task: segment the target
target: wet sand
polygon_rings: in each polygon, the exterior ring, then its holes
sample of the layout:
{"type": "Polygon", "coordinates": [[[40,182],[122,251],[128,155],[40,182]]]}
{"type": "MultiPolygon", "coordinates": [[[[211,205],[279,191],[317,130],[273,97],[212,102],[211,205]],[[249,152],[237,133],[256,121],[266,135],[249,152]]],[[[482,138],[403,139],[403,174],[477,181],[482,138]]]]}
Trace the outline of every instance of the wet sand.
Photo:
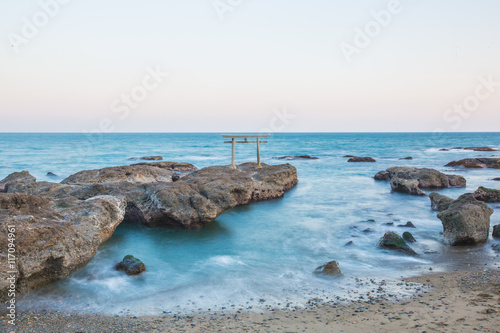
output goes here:
{"type": "Polygon", "coordinates": [[[333,304],[320,299],[312,299],[309,307],[305,309],[271,310],[261,313],[205,313],[188,316],[169,315],[154,317],[139,317],[129,316],[121,317],[90,314],[86,315],[48,311],[23,312],[18,315],[16,328],[8,324],[4,312],[0,318],[0,325],[7,332],[171,332],[369,332],[500,332],[500,263],[486,266],[482,264],[472,265],[453,272],[431,274],[409,279],[401,280],[403,286],[408,285],[410,289],[416,283],[424,285],[421,293],[411,298],[393,302],[390,298],[383,295],[349,303],[333,304]]]}

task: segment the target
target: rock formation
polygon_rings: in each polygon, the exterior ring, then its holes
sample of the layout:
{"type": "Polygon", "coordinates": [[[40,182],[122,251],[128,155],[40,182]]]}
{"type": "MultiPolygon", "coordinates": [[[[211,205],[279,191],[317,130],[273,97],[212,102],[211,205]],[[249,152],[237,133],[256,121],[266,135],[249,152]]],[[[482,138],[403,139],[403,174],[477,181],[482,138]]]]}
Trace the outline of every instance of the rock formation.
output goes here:
{"type": "Polygon", "coordinates": [[[447,175],[436,170],[426,168],[404,167],[393,167],[383,171],[378,172],[374,177],[375,180],[380,180],[391,181],[391,187],[393,191],[402,192],[415,195],[427,195],[421,188],[444,188],[452,186],[465,187],[466,181],[464,177],[457,175],[447,175]]]}
{"type": "Polygon", "coordinates": [[[116,270],[123,271],[128,275],[137,275],[145,271],[146,267],[144,263],[139,259],[131,255],[126,255],[121,262],[118,263],[115,267],[116,270]]]}
{"type": "Polygon", "coordinates": [[[429,195],[431,202],[431,207],[433,210],[440,211],[440,212],[446,210],[454,200],[454,199],[448,197],[435,192],[434,192],[429,195]]]}
{"type": "Polygon", "coordinates": [[[500,202],[500,190],[487,188],[483,187],[479,187],[474,193],[474,196],[477,200],[490,203],[500,202]]]}
{"type": "Polygon", "coordinates": [[[490,217],[494,211],[484,203],[475,199],[474,195],[470,193],[466,193],[450,204],[447,209],[440,212],[437,216],[442,222],[444,231],[443,232],[444,242],[451,245],[460,245],[481,243],[487,241],[490,224],[490,217]]]}
{"type": "Polygon", "coordinates": [[[445,165],[446,166],[456,167],[461,166],[467,168],[487,168],[500,169],[500,158],[467,158],[469,159],[464,159],[457,161],[453,161],[445,165]]]}

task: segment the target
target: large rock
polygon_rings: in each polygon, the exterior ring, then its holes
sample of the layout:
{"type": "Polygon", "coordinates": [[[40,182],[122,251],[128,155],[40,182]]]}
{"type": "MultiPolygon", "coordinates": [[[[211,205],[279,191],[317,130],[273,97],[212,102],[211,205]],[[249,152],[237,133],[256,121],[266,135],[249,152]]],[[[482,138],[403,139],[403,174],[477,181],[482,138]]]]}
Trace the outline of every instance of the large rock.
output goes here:
{"type": "Polygon", "coordinates": [[[98,196],[84,200],[79,200],[73,197],[62,200],[43,196],[18,193],[0,194],[0,232],[5,236],[10,225],[15,227],[15,237],[16,259],[14,267],[6,267],[7,252],[8,246],[6,237],[0,238],[0,256],[3,264],[0,274],[0,290],[3,295],[8,286],[6,279],[7,271],[16,271],[18,276],[17,285],[18,291],[24,292],[65,277],[76,270],[82,267],[91,260],[100,244],[108,239],[123,219],[125,214],[126,202],[123,198],[108,196],[98,196]]]}
{"type": "Polygon", "coordinates": [[[320,266],[315,269],[314,273],[317,274],[326,275],[331,276],[342,275],[341,269],[339,267],[339,263],[336,261],[331,261],[327,263],[320,266]]]}
{"type": "Polygon", "coordinates": [[[460,245],[481,243],[487,241],[490,224],[490,217],[494,211],[484,203],[475,199],[474,195],[470,193],[466,193],[450,204],[448,208],[436,215],[442,222],[444,231],[443,235],[445,243],[452,245],[460,245]]]}
{"type": "Polygon", "coordinates": [[[445,210],[449,208],[449,207],[454,201],[455,200],[444,195],[434,192],[429,195],[431,202],[431,207],[433,210],[440,211],[440,212],[445,210]]]}
{"type": "Polygon", "coordinates": [[[477,200],[490,203],[500,202],[500,190],[487,188],[484,187],[480,187],[475,191],[474,196],[477,200]]]}
{"type": "Polygon", "coordinates": [[[123,271],[128,275],[137,275],[145,271],[146,271],[146,267],[144,263],[139,259],[131,255],[126,255],[121,262],[114,266],[116,270],[123,271]]]}
{"type": "Polygon", "coordinates": [[[447,175],[436,170],[426,168],[404,167],[393,167],[383,171],[378,172],[374,177],[375,180],[390,180],[392,190],[417,195],[427,195],[421,188],[446,188],[451,186],[464,187],[466,183],[466,181],[464,177],[457,175],[447,175]]]}
{"type": "Polygon", "coordinates": [[[493,226],[492,236],[496,238],[500,238],[500,224],[496,225],[493,226]]]}
{"type": "Polygon", "coordinates": [[[379,245],[380,247],[392,250],[396,250],[404,253],[407,254],[414,256],[418,254],[409,246],[407,244],[403,238],[397,234],[393,232],[386,232],[383,237],[379,240],[379,245]]]}
{"type": "Polygon", "coordinates": [[[453,161],[445,165],[446,166],[456,167],[461,166],[467,168],[487,168],[500,169],[500,158],[467,158],[469,159],[464,159],[457,161],[453,161]]]}

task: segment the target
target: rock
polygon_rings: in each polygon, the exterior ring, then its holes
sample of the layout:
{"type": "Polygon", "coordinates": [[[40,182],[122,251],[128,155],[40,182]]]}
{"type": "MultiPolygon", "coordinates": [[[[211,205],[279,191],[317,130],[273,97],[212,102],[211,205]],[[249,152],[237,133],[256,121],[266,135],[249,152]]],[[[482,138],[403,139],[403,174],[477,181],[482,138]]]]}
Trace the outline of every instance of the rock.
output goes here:
{"type": "Polygon", "coordinates": [[[496,238],[500,238],[500,224],[496,225],[494,225],[493,228],[492,236],[496,238]]]}
{"type": "Polygon", "coordinates": [[[362,232],[367,233],[369,233],[373,231],[369,228],[364,229],[362,232]]]}
{"type": "Polygon", "coordinates": [[[353,241],[350,241],[348,242],[343,246],[350,246],[354,245],[353,241]]]}
{"type": "Polygon", "coordinates": [[[462,149],[468,150],[479,151],[485,152],[498,151],[497,149],[494,149],[490,147],[466,147],[462,149]]]}
{"type": "Polygon", "coordinates": [[[139,165],[143,165],[148,166],[164,169],[172,171],[193,171],[198,169],[193,165],[189,163],[182,163],[163,161],[165,162],[145,162],[133,164],[133,166],[139,165]]]}
{"type": "Polygon", "coordinates": [[[349,159],[348,162],[376,162],[376,160],[371,157],[353,157],[349,159]]]}
{"type": "Polygon", "coordinates": [[[319,274],[331,276],[341,275],[342,273],[339,267],[339,265],[338,261],[331,261],[327,263],[316,268],[314,272],[315,274],[319,274]]]}
{"type": "Polygon", "coordinates": [[[407,244],[403,238],[397,234],[393,232],[388,232],[380,239],[379,244],[380,247],[392,250],[396,250],[404,253],[407,254],[414,256],[418,254],[410,247],[407,244]]]}
{"type": "Polygon", "coordinates": [[[406,224],[402,225],[398,225],[398,227],[403,227],[412,228],[416,228],[412,222],[410,221],[409,220],[406,224]]]}
{"type": "Polygon", "coordinates": [[[347,158],[352,158],[357,156],[351,155],[345,155],[342,157],[347,158]]]}
{"type": "Polygon", "coordinates": [[[391,186],[392,190],[398,192],[402,192],[414,195],[420,195],[424,196],[427,194],[419,188],[419,181],[415,179],[404,179],[397,177],[393,177],[391,180],[391,186]]]}
{"type": "Polygon", "coordinates": [[[15,191],[15,189],[23,186],[26,185],[36,182],[36,178],[31,175],[28,171],[24,171],[20,172],[16,172],[9,175],[1,181],[0,180],[0,185],[3,189],[2,192],[7,192],[10,190],[15,191]]]}
{"type": "Polygon", "coordinates": [[[143,156],[145,157],[141,157],[140,159],[145,160],[153,160],[155,161],[159,160],[163,160],[163,157],[161,156],[143,156]]]}
{"type": "Polygon", "coordinates": [[[411,156],[403,158],[400,158],[400,160],[413,160],[413,157],[411,156]]]}
{"type": "Polygon", "coordinates": [[[378,172],[375,176],[375,180],[390,180],[393,191],[397,191],[417,195],[427,195],[419,188],[444,188],[452,186],[465,186],[466,182],[464,177],[457,175],[447,175],[436,170],[426,168],[404,167],[393,167],[383,171],[378,172]]]}
{"type": "Polygon", "coordinates": [[[126,255],[121,262],[116,265],[115,268],[116,270],[123,271],[128,275],[137,275],[145,271],[146,271],[146,267],[144,263],[139,259],[131,255],[126,255]]]}
{"type": "Polygon", "coordinates": [[[494,178],[491,180],[496,181],[500,181],[500,178],[494,178]]]}
{"type": "Polygon", "coordinates": [[[441,211],[439,212],[446,210],[454,200],[454,199],[448,197],[435,192],[434,192],[429,195],[431,202],[431,208],[434,210],[441,211]]]}
{"type": "Polygon", "coordinates": [[[54,177],[59,177],[57,175],[51,172],[49,172],[48,171],[47,176],[54,177]]]}
{"type": "Polygon", "coordinates": [[[487,188],[483,187],[479,187],[474,193],[474,196],[477,200],[490,203],[500,202],[500,190],[487,188]]]}
{"type": "Polygon", "coordinates": [[[413,236],[410,232],[404,232],[402,236],[405,241],[408,242],[416,242],[415,238],[413,236]]]}
{"type": "Polygon", "coordinates": [[[392,226],[394,225],[394,222],[388,222],[383,225],[392,226]]]}
{"type": "Polygon", "coordinates": [[[436,216],[442,221],[443,227],[443,234],[445,243],[452,245],[460,245],[481,243],[487,241],[490,224],[490,217],[494,211],[484,203],[475,199],[474,195],[470,193],[466,193],[449,205],[448,209],[441,212],[436,216]]]}
{"type": "Polygon", "coordinates": [[[302,155],[298,156],[287,156],[277,157],[277,159],[295,160],[304,159],[319,159],[318,157],[314,157],[309,155],[302,155]]]}
{"type": "Polygon", "coordinates": [[[469,159],[464,159],[457,161],[453,161],[445,165],[446,166],[456,167],[461,166],[467,168],[487,168],[500,169],[500,158],[467,158],[469,159]]]}
{"type": "MultiPolygon", "coordinates": [[[[17,288],[19,292],[26,292],[67,276],[87,264],[95,254],[99,245],[108,239],[124,218],[126,203],[122,198],[107,196],[97,196],[83,201],[73,197],[60,200],[44,196],[19,193],[2,193],[0,197],[0,233],[7,235],[8,225],[15,225],[16,266],[7,270],[18,272],[17,288]]],[[[6,265],[8,244],[7,237],[2,237],[0,241],[0,252],[1,262],[6,265]]],[[[0,271],[0,294],[5,295],[8,288],[6,281],[7,274],[3,267],[0,271]]]]}
{"type": "Polygon", "coordinates": [[[438,150],[440,151],[449,151],[449,149],[443,148],[441,149],[438,150]]]}
{"type": "Polygon", "coordinates": [[[500,244],[493,244],[492,247],[492,249],[496,252],[500,253],[500,244]]]}
{"type": "Polygon", "coordinates": [[[180,180],[181,176],[180,178],[180,175],[176,174],[173,174],[171,177],[172,182],[174,182],[180,180]]]}

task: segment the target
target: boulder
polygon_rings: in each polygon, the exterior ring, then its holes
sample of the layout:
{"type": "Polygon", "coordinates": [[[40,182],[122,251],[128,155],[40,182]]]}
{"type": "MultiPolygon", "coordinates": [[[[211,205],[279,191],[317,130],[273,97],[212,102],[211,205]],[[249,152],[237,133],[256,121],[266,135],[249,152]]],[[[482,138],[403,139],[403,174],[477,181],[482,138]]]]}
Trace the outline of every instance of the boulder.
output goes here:
{"type": "Polygon", "coordinates": [[[464,177],[457,175],[447,175],[436,170],[426,168],[404,167],[393,167],[384,171],[380,171],[374,176],[375,180],[390,180],[392,190],[417,195],[425,195],[427,194],[420,189],[422,188],[444,188],[452,186],[465,186],[466,182],[464,177]]]}
{"type": "Polygon", "coordinates": [[[404,179],[397,177],[393,177],[391,180],[390,185],[391,183],[391,189],[396,192],[401,192],[414,195],[421,195],[423,196],[427,194],[419,188],[419,181],[416,179],[404,179]]]}
{"type": "Polygon", "coordinates": [[[454,199],[448,197],[438,193],[434,192],[429,195],[431,202],[431,207],[433,210],[440,211],[440,212],[446,210],[454,200],[454,199]]]}
{"type": "Polygon", "coordinates": [[[349,159],[348,162],[376,162],[376,160],[371,157],[353,157],[349,159]]]}
{"type": "Polygon", "coordinates": [[[477,200],[490,203],[500,202],[500,190],[487,188],[483,187],[479,187],[474,193],[474,196],[477,200]]]}
{"type": "Polygon", "coordinates": [[[405,241],[408,242],[416,242],[415,238],[413,236],[410,232],[404,232],[402,236],[405,241]]]}
{"type": "Polygon", "coordinates": [[[137,275],[145,271],[146,271],[146,267],[144,263],[139,259],[131,255],[126,255],[121,262],[120,262],[116,265],[115,266],[115,270],[123,271],[128,275],[137,275]]]}
{"type": "Polygon", "coordinates": [[[319,274],[331,276],[342,275],[341,268],[340,270],[338,261],[331,261],[327,263],[316,268],[314,272],[315,274],[319,274]]]}
{"type": "Polygon", "coordinates": [[[444,231],[443,232],[444,242],[451,245],[460,245],[481,243],[487,241],[490,224],[490,217],[494,211],[484,203],[475,199],[474,195],[470,193],[466,193],[450,204],[448,208],[436,215],[442,222],[444,231]]]}
{"type": "MultiPolygon", "coordinates": [[[[9,271],[17,271],[17,288],[19,292],[26,292],[67,276],[87,264],[95,254],[99,245],[108,239],[124,218],[126,203],[123,198],[108,196],[99,196],[83,200],[68,198],[64,200],[59,200],[48,197],[19,193],[5,193],[0,195],[0,232],[6,235],[10,225],[15,227],[16,260],[14,267],[10,267],[9,271]]],[[[0,253],[1,261],[5,263],[8,255],[7,250],[7,238],[3,236],[0,240],[0,253]]],[[[2,269],[0,273],[0,291],[3,296],[8,287],[6,279],[6,271],[2,269]]]]}
{"type": "Polygon", "coordinates": [[[456,167],[461,166],[467,168],[487,168],[500,169],[500,158],[467,158],[469,159],[464,159],[457,161],[453,161],[445,165],[446,166],[456,167]]]}
{"type": "Polygon", "coordinates": [[[496,238],[500,238],[500,224],[493,226],[492,236],[496,238]]]}
{"type": "Polygon", "coordinates": [[[302,155],[298,156],[287,156],[277,157],[277,159],[293,160],[306,159],[318,159],[320,158],[308,155],[302,155]]]}
{"type": "Polygon", "coordinates": [[[388,232],[380,239],[379,244],[380,247],[392,250],[396,250],[402,252],[406,254],[414,256],[418,254],[410,247],[407,244],[403,238],[397,234],[393,232],[388,232]]]}

